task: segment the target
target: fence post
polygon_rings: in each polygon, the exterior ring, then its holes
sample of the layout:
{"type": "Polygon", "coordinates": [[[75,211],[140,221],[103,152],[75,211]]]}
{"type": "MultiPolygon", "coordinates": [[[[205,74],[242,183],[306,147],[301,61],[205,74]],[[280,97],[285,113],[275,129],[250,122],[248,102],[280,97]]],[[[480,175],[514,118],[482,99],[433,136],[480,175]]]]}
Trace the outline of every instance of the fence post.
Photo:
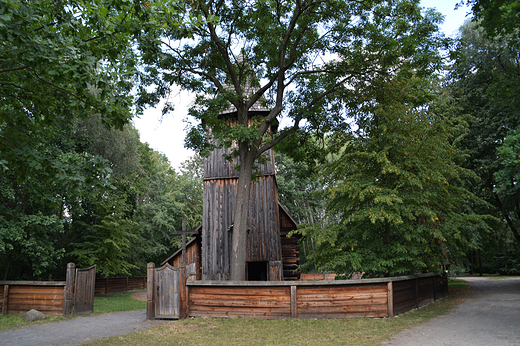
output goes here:
{"type": "Polygon", "coordinates": [[[3,295],[2,302],[2,314],[5,315],[8,313],[8,303],[9,289],[9,285],[4,285],[3,295]]]}
{"type": "Polygon", "coordinates": [[[297,286],[291,286],[290,291],[290,308],[291,318],[296,318],[298,317],[297,304],[297,286]]]}
{"type": "Polygon", "coordinates": [[[71,262],[67,264],[66,279],[66,283],[64,295],[63,314],[66,318],[72,315],[72,307],[73,303],[72,303],[74,288],[75,264],[71,262]]]}
{"type": "Polygon", "coordinates": [[[418,308],[419,308],[419,293],[418,280],[419,279],[415,278],[415,298],[416,302],[415,307],[418,308]]]}
{"type": "Polygon", "coordinates": [[[154,290],[155,286],[154,281],[155,268],[155,264],[151,262],[152,263],[148,263],[147,268],[147,319],[152,321],[155,317],[155,311],[154,290]]]}
{"type": "Polygon", "coordinates": [[[388,309],[388,317],[394,317],[393,300],[393,282],[391,281],[387,283],[387,291],[388,309]]]}
{"type": "Polygon", "coordinates": [[[179,268],[179,319],[183,319],[187,318],[187,309],[186,288],[186,269],[185,264],[186,263],[182,262],[179,268]]]}

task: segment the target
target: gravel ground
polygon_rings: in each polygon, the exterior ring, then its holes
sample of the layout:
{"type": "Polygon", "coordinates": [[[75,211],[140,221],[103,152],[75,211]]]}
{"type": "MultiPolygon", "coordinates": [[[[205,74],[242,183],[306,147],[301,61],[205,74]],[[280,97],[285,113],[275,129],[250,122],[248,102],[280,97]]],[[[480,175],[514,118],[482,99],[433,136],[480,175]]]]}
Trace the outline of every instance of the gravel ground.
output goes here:
{"type": "Polygon", "coordinates": [[[520,345],[520,278],[508,279],[491,279],[483,277],[462,277],[462,279],[467,280],[472,288],[472,292],[463,303],[454,309],[451,313],[437,318],[423,325],[405,331],[394,337],[391,341],[383,343],[383,345],[408,346],[425,345],[455,345],[460,346],[467,345],[471,346],[482,345],[490,346],[513,345],[520,345]]]}
{"type": "Polygon", "coordinates": [[[137,311],[114,313],[96,316],[87,316],[77,317],[66,321],[25,327],[19,329],[0,331],[0,345],[19,346],[37,345],[41,346],[46,345],[78,345],[90,341],[106,337],[131,333],[136,331],[153,327],[165,322],[163,321],[146,321],[146,310],[137,311]]]}

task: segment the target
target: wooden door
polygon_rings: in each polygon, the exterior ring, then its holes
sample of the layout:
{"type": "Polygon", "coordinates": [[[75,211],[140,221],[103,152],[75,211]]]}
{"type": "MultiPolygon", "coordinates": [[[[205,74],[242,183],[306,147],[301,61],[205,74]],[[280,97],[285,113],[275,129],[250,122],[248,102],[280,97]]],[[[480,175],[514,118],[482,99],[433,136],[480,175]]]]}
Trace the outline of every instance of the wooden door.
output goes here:
{"type": "Polygon", "coordinates": [[[74,294],[74,313],[76,314],[89,313],[93,312],[94,297],[95,289],[95,279],[96,265],[83,269],[76,269],[75,287],[74,294]]]}
{"type": "Polygon", "coordinates": [[[156,269],[155,276],[155,318],[172,319],[178,319],[179,317],[180,296],[179,291],[179,268],[173,267],[167,263],[161,268],[156,269]]]}

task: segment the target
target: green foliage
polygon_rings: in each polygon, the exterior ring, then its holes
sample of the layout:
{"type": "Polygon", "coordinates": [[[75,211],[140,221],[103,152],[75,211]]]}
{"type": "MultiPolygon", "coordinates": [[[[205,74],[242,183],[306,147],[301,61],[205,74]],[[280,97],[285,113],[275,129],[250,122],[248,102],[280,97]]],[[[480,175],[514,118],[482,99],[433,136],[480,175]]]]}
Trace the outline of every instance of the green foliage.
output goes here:
{"type": "Polygon", "coordinates": [[[518,31],[520,28],[520,19],[519,15],[520,11],[520,1],[516,0],[467,0],[466,3],[470,5],[476,20],[480,21],[480,25],[486,30],[487,35],[491,38],[502,37],[506,37],[513,46],[518,46],[518,31]]]}
{"type": "Polygon", "coordinates": [[[503,144],[497,150],[502,169],[494,173],[494,177],[497,184],[495,191],[510,200],[518,201],[520,191],[518,185],[520,182],[520,129],[516,129],[509,135],[505,139],[503,144]]]}
{"type": "Polygon", "coordinates": [[[496,256],[490,266],[493,272],[497,272],[502,275],[520,275],[520,252],[516,250],[516,252],[499,255],[496,256]]]}
{"type": "Polygon", "coordinates": [[[514,183],[515,179],[515,169],[514,165],[516,129],[520,127],[519,101],[519,68],[517,62],[517,50],[512,46],[509,38],[501,35],[490,38],[477,23],[468,22],[460,28],[461,37],[454,55],[455,59],[450,76],[451,81],[449,89],[454,98],[458,99],[458,108],[456,114],[467,117],[470,129],[460,142],[460,146],[467,158],[464,166],[470,169],[478,175],[479,179],[472,187],[473,192],[488,203],[476,212],[493,214],[503,222],[493,224],[493,232],[482,232],[478,240],[479,252],[468,258],[472,271],[477,264],[487,270],[494,271],[492,264],[496,256],[504,256],[515,252],[520,241],[520,210],[517,203],[517,194],[514,183]]]}
{"type": "Polygon", "coordinates": [[[313,257],[323,269],[339,273],[363,271],[373,275],[397,275],[419,271],[439,271],[441,265],[448,263],[461,253],[474,246],[479,230],[484,231],[488,229],[483,217],[474,214],[470,207],[479,201],[465,188],[461,179],[474,179],[470,171],[463,169],[457,164],[458,154],[452,143],[462,124],[445,116],[448,105],[438,92],[438,81],[402,71],[393,79],[382,79],[360,94],[358,99],[360,106],[355,114],[359,128],[356,135],[345,146],[339,159],[331,161],[323,172],[326,177],[328,212],[340,221],[323,229],[305,230],[315,236],[319,245],[313,257]]]}
{"type": "MultiPolygon", "coordinates": [[[[200,24],[190,32],[174,30],[168,25],[157,27],[153,39],[145,35],[139,41],[147,71],[150,75],[148,92],[143,99],[156,99],[169,93],[173,83],[196,93],[198,98],[189,113],[203,124],[195,125],[188,134],[186,145],[206,154],[215,147],[234,148],[232,156],[240,159],[240,183],[237,192],[237,208],[235,212],[231,272],[232,279],[243,280],[247,234],[247,208],[238,207],[249,204],[249,191],[255,162],[267,151],[282,141],[297,138],[292,136],[298,131],[324,133],[347,128],[344,119],[347,98],[341,96],[370,84],[372,80],[407,66],[427,75],[439,68],[442,60],[438,49],[447,42],[438,32],[441,15],[433,11],[422,13],[417,0],[382,1],[378,0],[360,2],[339,0],[274,2],[265,0],[247,2],[223,1],[200,1],[186,4],[186,9],[193,20],[200,24]],[[257,104],[269,109],[262,118],[254,117],[257,104]],[[275,133],[270,128],[281,123],[282,117],[288,125],[275,133]],[[233,118],[218,115],[234,113],[233,118]]],[[[168,104],[163,111],[171,110],[168,104]]]]}

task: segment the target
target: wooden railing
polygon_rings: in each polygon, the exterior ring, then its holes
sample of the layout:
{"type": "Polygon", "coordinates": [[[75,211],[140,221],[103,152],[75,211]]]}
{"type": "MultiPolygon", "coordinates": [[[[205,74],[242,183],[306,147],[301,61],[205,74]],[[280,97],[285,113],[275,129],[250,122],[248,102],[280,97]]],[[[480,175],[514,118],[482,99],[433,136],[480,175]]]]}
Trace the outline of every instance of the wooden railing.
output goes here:
{"type": "Polygon", "coordinates": [[[286,318],[337,318],[360,317],[389,317],[430,303],[437,299],[447,296],[447,280],[434,274],[415,275],[391,278],[325,281],[259,282],[186,281],[187,290],[186,297],[186,317],[206,316],[211,317],[235,317],[286,318]]]}

